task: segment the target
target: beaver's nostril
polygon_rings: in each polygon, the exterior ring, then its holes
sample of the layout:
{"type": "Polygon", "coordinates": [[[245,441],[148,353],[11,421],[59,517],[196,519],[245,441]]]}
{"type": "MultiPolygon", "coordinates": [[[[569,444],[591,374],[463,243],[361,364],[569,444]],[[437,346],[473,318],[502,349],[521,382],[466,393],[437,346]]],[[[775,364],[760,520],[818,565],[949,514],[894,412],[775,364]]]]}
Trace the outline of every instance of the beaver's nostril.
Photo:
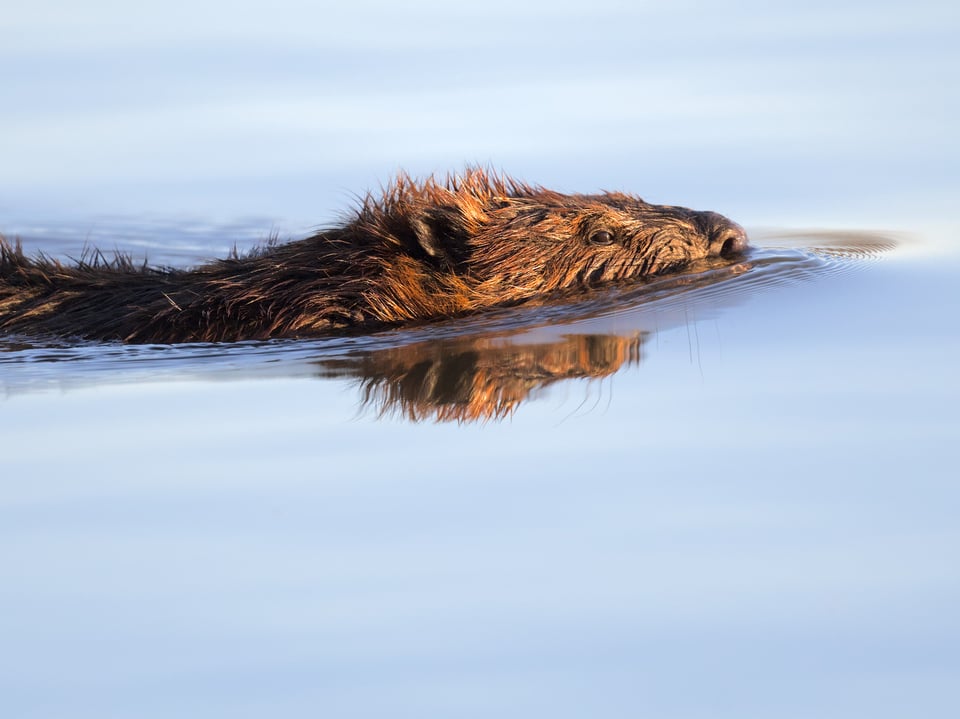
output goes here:
{"type": "Polygon", "coordinates": [[[742,237],[730,237],[723,242],[720,251],[720,256],[724,258],[729,258],[740,253],[746,249],[746,240],[742,237]]]}
{"type": "Polygon", "coordinates": [[[737,224],[721,214],[714,212],[696,212],[698,226],[707,239],[707,255],[715,257],[730,258],[735,256],[747,249],[747,239],[745,231],[737,224]]]}
{"type": "Polygon", "coordinates": [[[743,252],[747,247],[747,240],[745,232],[739,226],[729,223],[726,227],[715,233],[713,241],[711,243],[711,250],[719,256],[725,258],[729,258],[743,252]]]}

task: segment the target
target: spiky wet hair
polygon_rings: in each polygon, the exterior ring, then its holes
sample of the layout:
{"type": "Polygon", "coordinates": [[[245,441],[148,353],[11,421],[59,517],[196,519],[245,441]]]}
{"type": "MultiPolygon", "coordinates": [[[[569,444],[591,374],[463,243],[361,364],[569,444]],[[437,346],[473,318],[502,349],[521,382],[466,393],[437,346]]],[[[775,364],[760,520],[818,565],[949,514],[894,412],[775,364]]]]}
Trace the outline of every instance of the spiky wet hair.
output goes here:
{"type": "Polygon", "coordinates": [[[108,261],[98,252],[71,266],[46,257],[26,258],[19,245],[0,241],[0,330],[65,334],[133,342],[215,341],[316,335],[349,328],[366,328],[464,314],[499,305],[516,304],[563,290],[570,291],[598,283],[644,277],[670,270],[692,260],[743,247],[743,231],[720,215],[651,204],[621,192],[586,195],[558,193],[482,169],[469,169],[463,174],[417,181],[403,173],[378,196],[368,195],[354,214],[341,225],[298,241],[268,247],[244,256],[214,261],[193,269],[159,269],[133,263],[123,256],[108,261]]]}

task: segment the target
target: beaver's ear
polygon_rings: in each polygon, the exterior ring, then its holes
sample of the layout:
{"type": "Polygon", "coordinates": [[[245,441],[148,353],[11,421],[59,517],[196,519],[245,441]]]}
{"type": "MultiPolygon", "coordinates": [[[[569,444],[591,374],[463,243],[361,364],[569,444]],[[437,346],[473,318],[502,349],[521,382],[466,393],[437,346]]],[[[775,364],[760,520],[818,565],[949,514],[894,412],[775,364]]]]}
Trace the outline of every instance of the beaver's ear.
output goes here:
{"type": "Polygon", "coordinates": [[[433,207],[412,215],[409,220],[410,227],[420,250],[437,265],[449,270],[455,270],[466,259],[466,237],[467,233],[455,208],[433,207]]]}
{"type": "Polygon", "coordinates": [[[424,251],[429,257],[436,258],[444,256],[442,234],[435,222],[431,222],[426,213],[421,214],[410,218],[410,225],[420,249],[424,251]]]}

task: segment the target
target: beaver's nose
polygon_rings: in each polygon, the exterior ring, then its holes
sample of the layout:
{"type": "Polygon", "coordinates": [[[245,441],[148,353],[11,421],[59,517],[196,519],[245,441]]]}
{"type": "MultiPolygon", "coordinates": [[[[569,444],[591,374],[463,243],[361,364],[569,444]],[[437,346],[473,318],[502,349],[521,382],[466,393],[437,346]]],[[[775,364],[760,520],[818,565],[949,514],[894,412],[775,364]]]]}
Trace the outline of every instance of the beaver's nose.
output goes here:
{"type": "Polygon", "coordinates": [[[748,246],[746,234],[742,227],[720,214],[712,212],[705,212],[701,214],[704,229],[708,238],[708,252],[710,256],[717,256],[728,258],[743,252],[748,246]]]}

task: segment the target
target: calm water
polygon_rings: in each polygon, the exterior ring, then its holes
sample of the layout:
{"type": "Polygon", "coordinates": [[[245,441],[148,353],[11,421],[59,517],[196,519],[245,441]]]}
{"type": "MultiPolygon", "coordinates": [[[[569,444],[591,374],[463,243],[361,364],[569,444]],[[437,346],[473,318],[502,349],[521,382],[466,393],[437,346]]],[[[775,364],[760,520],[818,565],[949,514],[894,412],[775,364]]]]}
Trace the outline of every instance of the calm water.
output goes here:
{"type": "Polygon", "coordinates": [[[960,274],[957,9],[946,3],[740,3],[729,7],[488,3],[459,10],[426,1],[401,8],[363,1],[344,8],[169,3],[125,11],[97,2],[3,12],[0,57],[0,230],[56,257],[78,256],[88,243],[179,266],[329,223],[398,169],[445,172],[478,161],[560,190],[624,189],[660,201],[722,211],[747,226],[756,246],[740,266],[593,294],[579,302],[351,339],[140,348],[0,338],[0,712],[4,717],[375,716],[954,717],[960,710],[960,554],[958,278],[960,274]]]}

